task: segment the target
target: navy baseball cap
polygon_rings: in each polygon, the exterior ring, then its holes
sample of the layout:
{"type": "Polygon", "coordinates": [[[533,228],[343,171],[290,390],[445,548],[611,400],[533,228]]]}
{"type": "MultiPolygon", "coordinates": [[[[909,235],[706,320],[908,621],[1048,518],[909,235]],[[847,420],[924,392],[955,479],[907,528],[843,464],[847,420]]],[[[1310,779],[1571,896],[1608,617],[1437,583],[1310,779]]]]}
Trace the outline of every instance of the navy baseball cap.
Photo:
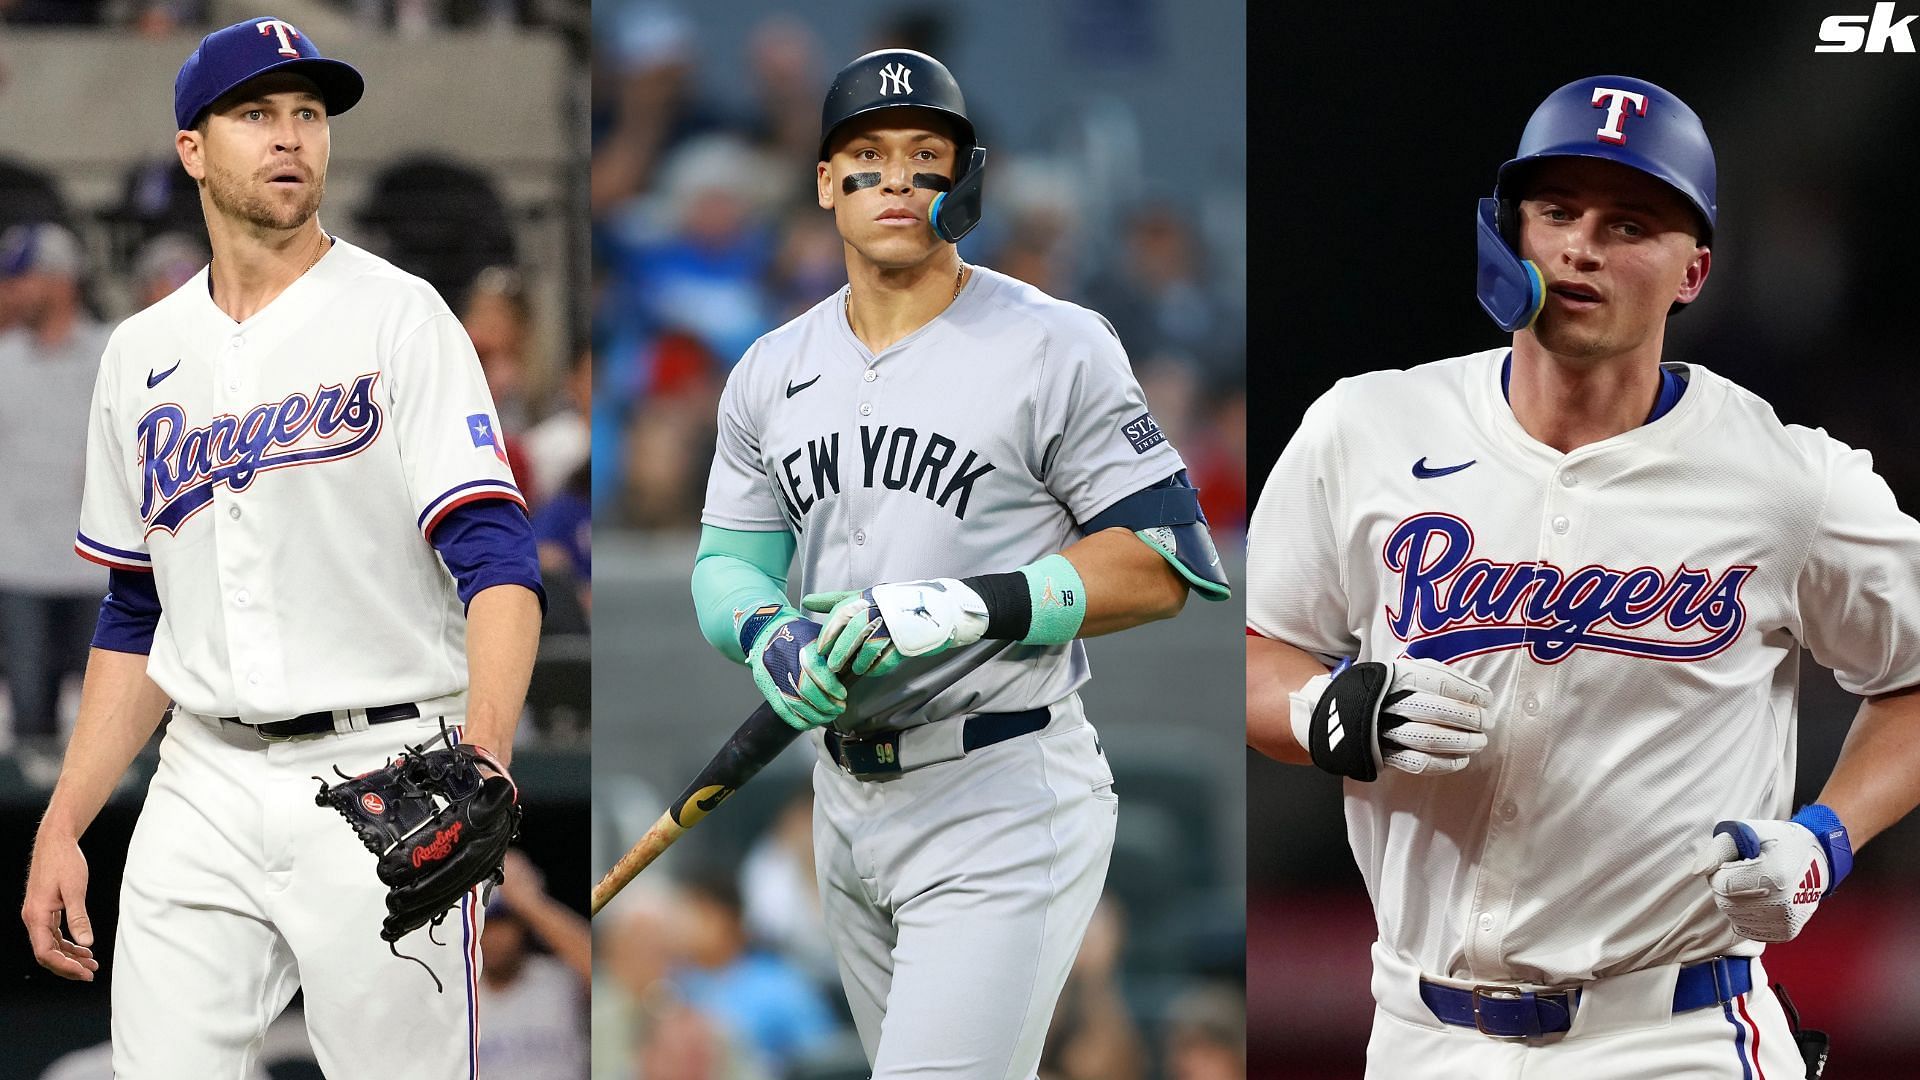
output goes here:
{"type": "Polygon", "coordinates": [[[314,81],[331,116],[346,112],[363,97],[364,81],[358,70],[343,62],[323,57],[312,41],[292,24],[278,18],[262,17],[237,23],[207,35],[182,66],[176,78],[175,111],[179,130],[189,129],[211,105],[243,83],[272,71],[294,71],[314,81]]]}

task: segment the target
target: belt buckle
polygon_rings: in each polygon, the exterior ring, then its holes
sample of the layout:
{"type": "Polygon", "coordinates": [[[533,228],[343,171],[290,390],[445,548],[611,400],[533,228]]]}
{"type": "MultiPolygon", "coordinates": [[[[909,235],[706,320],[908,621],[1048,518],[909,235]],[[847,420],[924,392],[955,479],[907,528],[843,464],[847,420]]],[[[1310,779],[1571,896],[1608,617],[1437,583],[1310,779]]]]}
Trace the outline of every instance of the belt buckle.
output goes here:
{"type": "Polygon", "coordinates": [[[253,730],[259,740],[265,743],[272,744],[288,742],[292,741],[296,736],[292,735],[272,735],[262,730],[263,725],[254,725],[253,730]]]}
{"type": "Polygon", "coordinates": [[[1577,1006],[1577,989],[1564,988],[1530,991],[1511,985],[1481,984],[1471,990],[1475,1028],[1484,1037],[1508,1041],[1525,1041],[1548,1035],[1565,1034],[1560,1031],[1542,1031],[1539,1036],[1527,1034],[1507,1034],[1488,1030],[1482,1011],[1482,1000],[1489,1000],[1507,1003],[1527,1001],[1530,996],[1536,1002],[1544,998],[1558,998],[1565,1009],[1570,1030],[1577,1006]]]}
{"type": "Polygon", "coordinates": [[[840,736],[838,762],[849,775],[857,779],[894,775],[899,771],[898,748],[899,732],[888,732],[861,736],[840,736]],[[871,750],[871,761],[882,767],[872,770],[862,771],[854,768],[853,758],[854,752],[871,750]]]}

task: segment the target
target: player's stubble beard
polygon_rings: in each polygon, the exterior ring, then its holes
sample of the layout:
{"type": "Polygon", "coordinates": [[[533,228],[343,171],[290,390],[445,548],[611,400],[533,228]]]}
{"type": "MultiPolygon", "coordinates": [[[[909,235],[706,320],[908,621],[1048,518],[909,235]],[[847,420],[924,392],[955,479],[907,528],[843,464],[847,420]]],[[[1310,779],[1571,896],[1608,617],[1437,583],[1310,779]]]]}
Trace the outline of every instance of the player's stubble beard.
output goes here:
{"type": "Polygon", "coordinates": [[[302,227],[316,214],[324,194],[325,176],[323,172],[313,172],[303,190],[303,196],[293,204],[278,203],[251,188],[252,179],[208,161],[205,182],[213,206],[224,215],[260,229],[284,231],[302,227]]]}

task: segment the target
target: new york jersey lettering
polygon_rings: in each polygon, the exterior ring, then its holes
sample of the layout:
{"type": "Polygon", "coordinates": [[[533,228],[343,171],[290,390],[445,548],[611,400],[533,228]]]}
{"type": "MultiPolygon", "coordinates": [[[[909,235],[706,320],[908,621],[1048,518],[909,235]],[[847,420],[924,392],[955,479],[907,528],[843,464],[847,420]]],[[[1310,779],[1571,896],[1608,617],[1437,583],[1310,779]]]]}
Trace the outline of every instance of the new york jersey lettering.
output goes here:
{"type": "MultiPolygon", "coordinates": [[[[860,487],[915,493],[964,520],[975,484],[997,467],[973,449],[962,452],[957,441],[937,432],[888,425],[859,428],[861,461],[860,487]]],[[[777,458],[771,471],[787,516],[796,524],[822,500],[841,491],[841,450],[839,433],[813,438],[777,458]]]]}

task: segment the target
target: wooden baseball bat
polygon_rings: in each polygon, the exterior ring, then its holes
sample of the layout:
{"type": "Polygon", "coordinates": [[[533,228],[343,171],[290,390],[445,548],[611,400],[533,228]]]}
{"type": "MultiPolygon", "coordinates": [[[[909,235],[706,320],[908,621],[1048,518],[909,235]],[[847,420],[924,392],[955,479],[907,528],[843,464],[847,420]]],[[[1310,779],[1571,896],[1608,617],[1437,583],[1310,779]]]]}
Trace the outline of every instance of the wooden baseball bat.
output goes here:
{"type": "Polygon", "coordinates": [[[778,717],[770,704],[762,703],[733,733],[692,782],[628,852],[604,876],[592,891],[591,912],[596,915],[619,891],[669,847],[794,741],[800,732],[778,717]]]}

